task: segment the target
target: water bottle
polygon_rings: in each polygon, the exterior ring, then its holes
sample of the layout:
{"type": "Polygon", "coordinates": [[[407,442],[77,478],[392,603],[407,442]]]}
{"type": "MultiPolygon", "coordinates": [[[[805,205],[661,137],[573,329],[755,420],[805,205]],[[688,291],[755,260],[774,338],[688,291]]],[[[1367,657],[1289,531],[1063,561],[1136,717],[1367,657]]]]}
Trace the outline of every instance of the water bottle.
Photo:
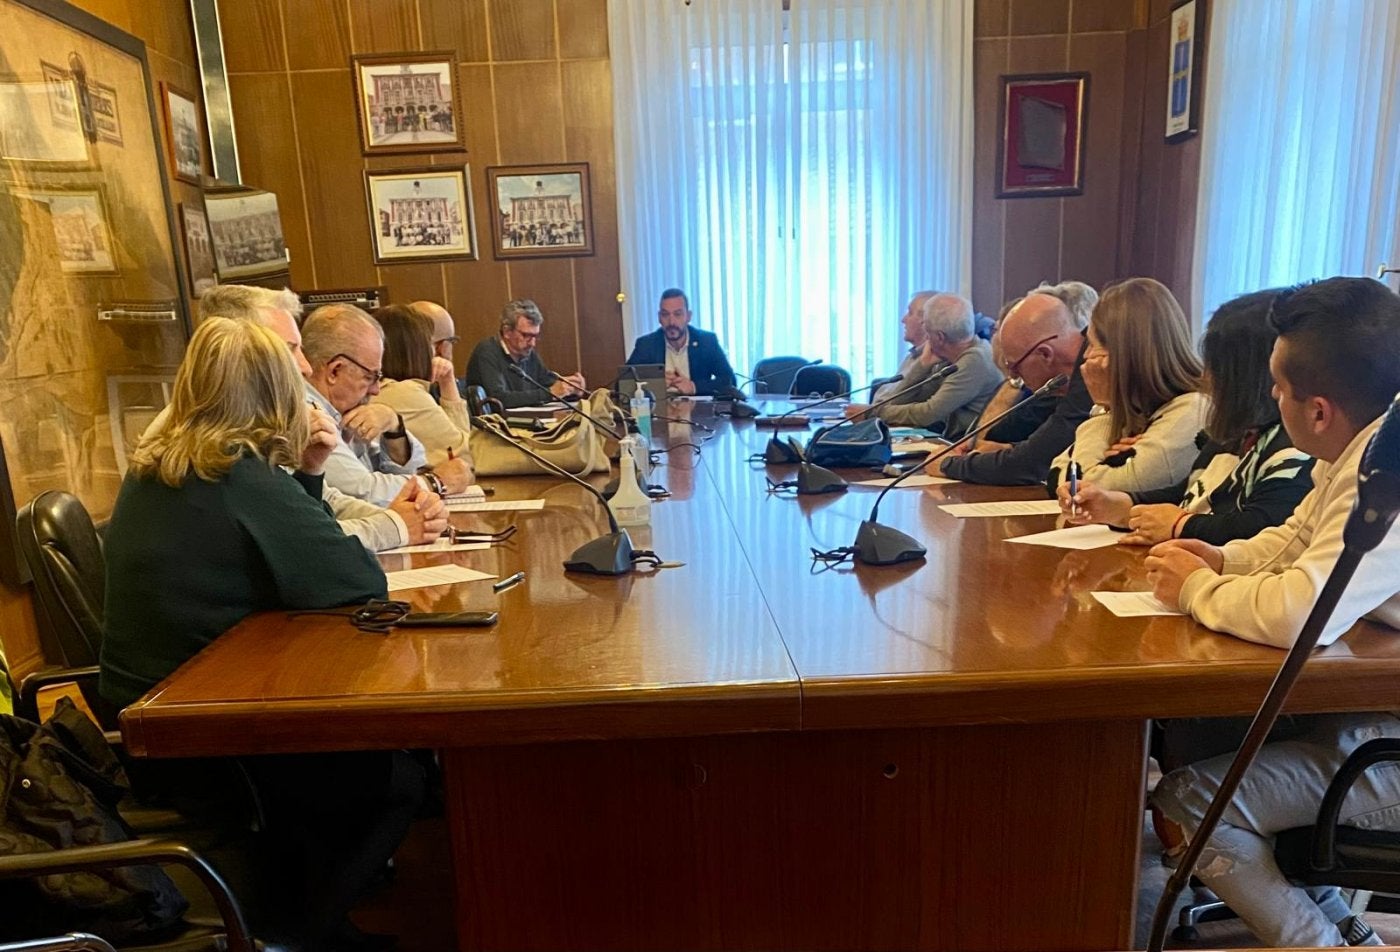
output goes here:
{"type": "Polygon", "coordinates": [[[629,428],[629,433],[634,441],[634,451],[640,483],[644,490],[649,486],[652,468],[649,442],[646,436],[642,434],[639,427],[634,423],[629,428]]]}
{"type": "Polygon", "coordinates": [[[649,448],[652,434],[651,426],[652,410],[648,392],[644,383],[638,381],[630,402],[630,411],[641,435],[649,448]]]}
{"type": "Polygon", "coordinates": [[[638,485],[635,453],[635,439],[629,436],[620,440],[619,483],[617,491],[609,501],[608,505],[620,527],[646,526],[650,524],[651,500],[638,485]]]}

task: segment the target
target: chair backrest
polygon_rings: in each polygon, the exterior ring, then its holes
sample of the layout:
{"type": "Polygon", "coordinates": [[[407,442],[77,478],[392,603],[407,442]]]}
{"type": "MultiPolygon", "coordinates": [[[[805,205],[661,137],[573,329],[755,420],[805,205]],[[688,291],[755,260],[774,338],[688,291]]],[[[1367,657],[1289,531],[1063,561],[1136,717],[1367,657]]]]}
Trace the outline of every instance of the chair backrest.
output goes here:
{"type": "Polygon", "coordinates": [[[477,385],[465,385],[462,389],[463,395],[467,403],[470,416],[477,417],[486,414],[504,414],[504,409],[500,402],[488,397],[484,387],[477,385]]]}
{"type": "Polygon", "coordinates": [[[755,381],[755,392],[786,394],[791,392],[792,382],[798,370],[808,363],[808,359],[798,356],[778,356],[760,359],[754,366],[752,377],[755,381]]]}
{"type": "Polygon", "coordinates": [[[805,396],[813,393],[837,395],[848,394],[851,389],[851,375],[845,369],[835,365],[822,364],[813,366],[803,367],[796,372],[789,392],[796,396],[805,396]]]}
{"type": "Polygon", "coordinates": [[[18,512],[17,525],[20,551],[33,577],[41,646],[47,662],[70,668],[98,664],[102,639],[105,595],[105,561],[100,538],[88,512],[76,497],[65,492],[51,490],[38,495],[18,512]]]}

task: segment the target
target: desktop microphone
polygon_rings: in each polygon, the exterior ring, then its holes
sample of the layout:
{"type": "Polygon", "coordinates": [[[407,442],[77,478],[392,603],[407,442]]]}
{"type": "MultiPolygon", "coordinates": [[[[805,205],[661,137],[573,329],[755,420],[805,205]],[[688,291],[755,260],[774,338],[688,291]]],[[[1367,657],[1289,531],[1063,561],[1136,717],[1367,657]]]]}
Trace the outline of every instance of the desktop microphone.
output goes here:
{"type": "MultiPolygon", "coordinates": [[[[747,396],[742,389],[731,385],[716,391],[714,397],[719,400],[731,400],[729,416],[740,419],[750,419],[759,415],[759,411],[747,402],[747,396]]],[[[758,383],[791,371],[794,375],[803,368],[817,365],[823,362],[819,357],[794,368],[788,367],[780,367],[768,373],[752,377],[736,373],[735,377],[741,377],[746,381],[745,385],[758,383]]]]}
{"type": "Polygon", "coordinates": [[[868,518],[860,524],[851,554],[860,562],[873,565],[891,565],[923,558],[927,551],[924,546],[908,535],[878,523],[878,508],[885,495],[902,482],[982,433],[1029,402],[1063,386],[1068,382],[1068,375],[1061,374],[1052,378],[1035,391],[992,419],[970,430],[959,439],[915,465],[893,480],[876,497],[868,518]]]}
{"type": "Polygon", "coordinates": [[[517,365],[511,363],[507,369],[516,376],[535,386],[549,396],[549,403],[559,403],[565,408],[575,413],[592,424],[605,435],[615,439],[619,437],[614,425],[610,426],[587,413],[574,404],[562,399],[555,397],[551,391],[517,365]]]}
{"type": "MultiPolygon", "coordinates": [[[[1203,851],[1255,756],[1266,741],[1287,698],[1353,576],[1363,556],[1384,541],[1400,511],[1400,395],[1396,396],[1364,451],[1358,470],[1358,494],[1343,529],[1343,548],[1318,597],[1258,709],[1248,731],[1168,883],[1155,910],[1148,952],[1161,952],[1177,898],[1189,880],[1203,851]]],[[[1329,790],[1319,810],[1310,866],[1324,870],[1332,861],[1334,832],[1341,801],[1329,790]]]]}
{"type": "Polygon", "coordinates": [[[633,547],[628,533],[619,527],[614,514],[600,491],[590,483],[549,461],[520,442],[496,431],[493,427],[490,431],[550,471],[576,483],[596,498],[606,513],[610,528],[610,533],[586,543],[575,550],[563,564],[565,571],[614,576],[629,573],[633,567],[633,547]]]}

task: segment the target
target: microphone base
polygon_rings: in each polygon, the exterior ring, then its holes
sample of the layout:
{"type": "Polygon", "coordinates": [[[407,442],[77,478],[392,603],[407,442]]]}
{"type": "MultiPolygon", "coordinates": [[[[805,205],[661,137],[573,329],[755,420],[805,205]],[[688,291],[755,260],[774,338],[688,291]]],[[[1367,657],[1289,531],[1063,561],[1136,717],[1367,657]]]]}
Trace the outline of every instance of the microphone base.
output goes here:
{"type": "Polygon", "coordinates": [[[763,454],[763,459],[766,464],[780,465],[800,462],[801,457],[791,443],[783,442],[775,436],[770,438],[763,454]]]}
{"type": "Polygon", "coordinates": [[[625,530],[619,530],[586,543],[575,550],[563,564],[566,571],[590,574],[615,576],[630,573],[633,568],[633,548],[630,538],[625,530]]]}
{"type": "Polygon", "coordinates": [[[759,415],[759,410],[748,403],[735,400],[731,405],[729,410],[729,414],[732,418],[739,419],[753,419],[759,415]]]}
{"type": "Polygon", "coordinates": [[[796,481],[796,492],[800,495],[816,495],[845,492],[849,485],[846,480],[827,468],[804,462],[800,466],[796,481]]]}
{"type": "Polygon", "coordinates": [[[879,523],[866,520],[860,524],[854,545],[854,557],[859,562],[871,565],[892,565],[921,560],[926,556],[927,550],[921,543],[906,534],[879,523]]]}

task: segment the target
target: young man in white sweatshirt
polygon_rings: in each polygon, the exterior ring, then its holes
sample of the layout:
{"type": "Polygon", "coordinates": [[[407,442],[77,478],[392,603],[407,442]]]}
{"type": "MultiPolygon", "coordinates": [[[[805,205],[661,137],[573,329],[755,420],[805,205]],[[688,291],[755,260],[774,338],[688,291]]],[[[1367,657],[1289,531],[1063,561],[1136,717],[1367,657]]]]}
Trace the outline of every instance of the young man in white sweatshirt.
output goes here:
{"type": "MultiPolygon", "coordinates": [[[[1279,334],[1270,363],[1282,420],[1295,446],[1317,458],[1313,489],[1285,524],[1217,548],[1199,540],[1175,540],[1153,547],[1146,564],[1157,596],[1212,628],[1258,643],[1287,647],[1295,640],[1342,548],[1342,531],[1357,493],[1358,464],[1381,416],[1400,389],[1400,298],[1371,278],[1333,278],[1287,292],[1275,302],[1272,319],[1279,334]]],[[[1279,831],[1313,823],[1325,789],[1344,760],[1361,743],[1380,736],[1400,736],[1400,720],[1393,712],[1301,716],[1262,748],[1201,857],[1196,874],[1268,944],[1294,947],[1381,944],[1364,920],[1351,916],[1335,890],[1303,890],[1288,883],[1274,862],[1271,837],[1279,831]]],[[[1399,525],[1362,562],[1318,643],[1331,644],[1363,616],[1400,628],[1399,525]]],[[[1225,754],[1169,773],[1154,792],[1153,802],[1189,835],[1196,829],[1234,754],[1225,754]]],[[[1356,784],[1343,807],[1342,822],[1364,828],[1400,829],[1400,767],[1373,768],[1356,784]]]]}

